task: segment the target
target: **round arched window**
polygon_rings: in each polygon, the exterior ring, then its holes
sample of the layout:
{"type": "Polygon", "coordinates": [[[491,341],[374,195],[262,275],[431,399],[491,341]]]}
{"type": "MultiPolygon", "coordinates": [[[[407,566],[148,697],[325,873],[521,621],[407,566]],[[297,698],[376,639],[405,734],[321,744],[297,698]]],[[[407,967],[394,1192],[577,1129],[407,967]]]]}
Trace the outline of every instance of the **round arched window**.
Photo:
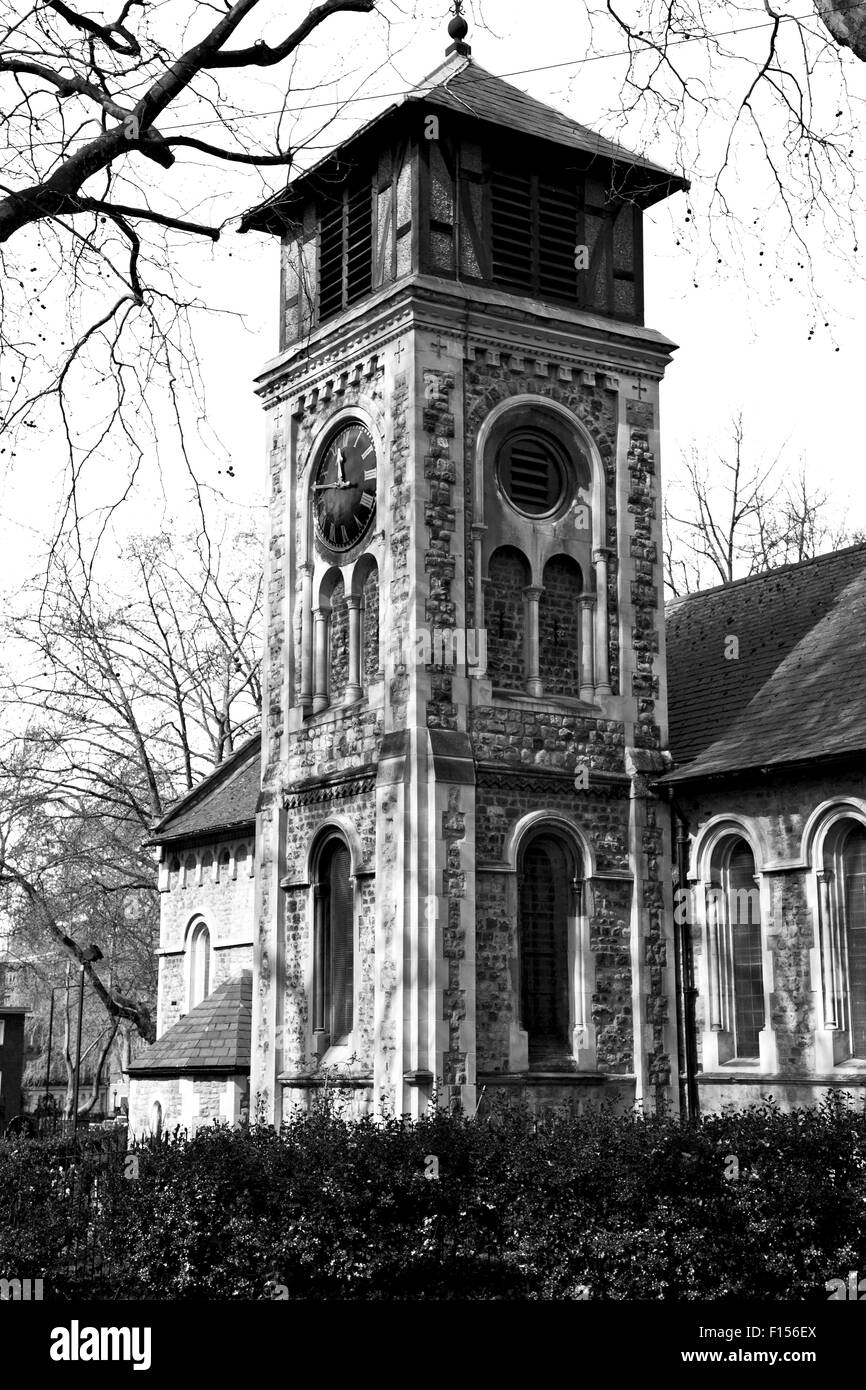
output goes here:
{"type": "Polygon", "coordinates": [[[555,512],[563,503],[566,492],[568,476],[565,460],[559,445],[551,436],[533,429],[522,429],[513,432],[506,437],[497,454],[497,474],[502,490],[514,508],[522,514],[532,517],[546,516],[555,512]]]}

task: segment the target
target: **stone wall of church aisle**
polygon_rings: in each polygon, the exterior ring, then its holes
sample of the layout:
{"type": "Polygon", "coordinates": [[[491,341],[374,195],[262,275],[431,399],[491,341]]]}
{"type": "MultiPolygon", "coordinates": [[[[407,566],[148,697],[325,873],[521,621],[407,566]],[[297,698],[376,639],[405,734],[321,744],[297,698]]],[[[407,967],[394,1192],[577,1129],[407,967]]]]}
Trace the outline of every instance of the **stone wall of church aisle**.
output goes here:
{"type": "Polygon", "coordinates": [[[158,1031],[159,1037],[188,1012],[188,973],[185,955],[192,923],[202,920],[210,932],[211,990],[230,976],[251,965],[254,924],[255,858],[253,837],[238,839],[222,840],[201,846],[164,849],[160,872],[160,965],[158,1031]]]}
{"type": "MultiPolygon", "coordinates": [[[[729,1103],[757,1103],[769,1093],[785,1106],[815,1103],[832,1086],[860,1097],[866,1093],[866,1065],[849,1061],[826,1065],[829,1036],[823,1027],[822,950],[819,927],[817,870],[822,867],[804,840],[811,819],[819,812],[816,823],[849,801],[866,805],[866,769],[852,759],[847,766],[826,771],[745,775],[701,787],[676,787],[675,800],[685,817],[691,841],[692,873],[699,871],[694,842],[712,820],[746,839],[753,849],[761,898],[765,983],[773,1065],[727,1063],[698,1077],[702,1106],[713,1109],[729,1103]]],[[[704,986],[707,978],[707,944],[699,903],[693,902],[691,930],[698,987],[704,986]]],[[[703,1034],[709,1025],[709,1007],[704,989],[697,999],[697,1038],[700,1066],[704,1068],[703,1034]]]]}
{"type": "Polygon", "coordinates": [[[156,1109],[158,1105],[162,1134],[170,1133],[178,1127],[192,1136],[199,1128],[221,1123],[236,1124],[249,1116],[249,1080],[245,1075],[203,1074],[182,1077],[173,1075],[133,1078],[130,1096],[130,1135],[142,1136],[155,1133],[156,1109]]]}

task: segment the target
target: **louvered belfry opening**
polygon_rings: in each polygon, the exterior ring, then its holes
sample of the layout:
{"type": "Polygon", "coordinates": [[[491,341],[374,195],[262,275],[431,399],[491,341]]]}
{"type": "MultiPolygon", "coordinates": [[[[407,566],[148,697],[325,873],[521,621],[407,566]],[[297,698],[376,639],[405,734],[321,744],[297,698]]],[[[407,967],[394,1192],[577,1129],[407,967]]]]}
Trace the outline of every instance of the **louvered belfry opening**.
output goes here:
{"type": "Polygon", "coordinates": [[[355,174],[338,192],[327,195],[321,200],[319,210],[318,300],[320,321],[332,316],[369,293],[372,287],[373,239],[373,189],[372,176],[355,174]]]}
{"type": "Polygon", "coordinates": [[[532,172],[528,155],[525,167],[494,167],[490,174],[490,218],[491,274],[494,285],[626,319],[640,318],[642,310],[639,280],[640,210],[622,194],[615,195],[610,185],[577,170],[571,175],[532,172]]]}
{"type": "Polygon", "coordinates": [[[577,176],[571,181],[556,181],[534,173],[494,169],[491,178],[491,219],[493,279],[498,283],[548,297],[577,301],[579,288],[576,252],[580,239],[580,202],[577,176]]]}
{"type": "Polygon", "coordinates": [[[565,846],[553,835],[538,835],[527,847],[522,857],[519,884],[519,904],[521,1025],[528,1035],[529,1065],[534,1068],[554,1069],[572,1066],[569,1032],[569,967],[568,935],[573,889],[574,868],[565,846]]]}

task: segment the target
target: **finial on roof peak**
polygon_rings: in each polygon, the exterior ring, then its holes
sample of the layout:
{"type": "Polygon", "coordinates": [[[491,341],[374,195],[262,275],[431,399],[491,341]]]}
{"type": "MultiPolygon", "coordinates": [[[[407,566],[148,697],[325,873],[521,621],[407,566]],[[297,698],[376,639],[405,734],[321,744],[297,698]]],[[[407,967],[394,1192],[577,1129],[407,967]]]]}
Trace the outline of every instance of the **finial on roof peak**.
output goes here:
{"type": "Polygon", "coordinates": [[[464,41],[468,32],[469,26],[463,14],[463,0],[453,0],[454,6],[454,14],[448,25],[448,34],[453,41],[446,50],[446,57],[455,52],[468,57],[471,53],[471,47],[464,41]]]}

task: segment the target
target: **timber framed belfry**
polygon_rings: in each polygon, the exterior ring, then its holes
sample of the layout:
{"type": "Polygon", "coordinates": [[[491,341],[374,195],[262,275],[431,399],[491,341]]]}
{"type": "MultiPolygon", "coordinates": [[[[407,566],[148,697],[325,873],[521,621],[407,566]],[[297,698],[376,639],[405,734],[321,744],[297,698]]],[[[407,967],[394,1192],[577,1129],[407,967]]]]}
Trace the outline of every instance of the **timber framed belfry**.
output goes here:
{"type": "Polygon", "coordinates": [[[282,244],[280,351],[257,382],[269,420],[270,522],[267,548],[265,692],[256,844],[251,1072],[252,1116],[278,1124],[326,1083],[357,1113],[423,1113],[433,1097],[474,1110],[482,1093],[521,1093],[534,1104],[604,1098],[651,1104],[677,1100],[669,814],[649,785],[665,769],[666,707],[661,563],[658,386],[674,346],[643,323],[641,215],[685,181],[599,137],[475,65],[458,15],[445,62],[430,77],[285,190],[247,214],[242,229],[277,234],[282,244]]]}

